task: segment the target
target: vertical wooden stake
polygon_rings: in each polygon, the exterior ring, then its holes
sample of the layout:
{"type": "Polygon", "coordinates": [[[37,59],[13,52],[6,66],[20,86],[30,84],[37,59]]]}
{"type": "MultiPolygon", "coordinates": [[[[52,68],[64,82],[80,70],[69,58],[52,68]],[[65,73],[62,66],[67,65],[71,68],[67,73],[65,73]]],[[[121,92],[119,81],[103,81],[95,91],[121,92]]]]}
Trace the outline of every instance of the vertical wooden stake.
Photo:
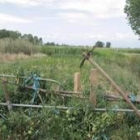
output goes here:
{"type": "Polygon", "coordinates": [[[88,55],[84,55],[84,56],[90,63],[91,64],[96,67],[101,74],[107,79],[105,80],[108,80],[111,84],[118,92],[129,105],[134,111],[136,115],[140,118],[140,113],[137,108],[127,96],[125,93],[115,82],[101,67],[88,55]]]}
{"type": "Polygon", "coordinates": [[[0,140],[2,140],[2,137],[0,132],[0,140]]]}
{"type": "Polygon", "coordinates": [[[90,95],[89,99],[90,101],[94,106],[95,108],[96,106],[96,97],[95,88],[97,84],[98,80],[97,81],[97,76],[98,72],[97,69],[91,69],[90,74],[89,81],[90,79],[90,87],[91,85],[90,90],[90,95]]]}
{"type": "Polygon", "coordinates": [[[6,101],[9,112],[10,111],[12,110],[12,106],[10,100],[9,94],[7,90],[7,83],[5,79],[3,79],[2,86],[3,84],[3,89],[5,96],[6,101]]]}
{"type": "Polygon", "coordinates": [[[80,72],[76,72],[74,75],[74,92],[80,92],[81,91],[81,87],[80,76],[80,72]]]}

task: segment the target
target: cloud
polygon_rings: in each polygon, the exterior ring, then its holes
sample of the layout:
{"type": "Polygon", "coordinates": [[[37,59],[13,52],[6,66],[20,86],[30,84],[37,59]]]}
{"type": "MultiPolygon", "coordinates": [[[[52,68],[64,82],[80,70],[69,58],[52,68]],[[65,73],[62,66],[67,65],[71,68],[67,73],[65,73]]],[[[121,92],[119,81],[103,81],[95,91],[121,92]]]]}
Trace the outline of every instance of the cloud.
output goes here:
{"type": "Polygon", "coordinates": [[[48,40],[51,41],[56,43],[58,42],[57,41],[62,43],[66,40],[69,40],[66,38],[68,37],[63,34],[59,33],[55,32],[57,33],[51,33],[43,35],[43,37],[47,42],[48,40]],[[56,41],[56,42],[55,42],[55,41],[56,41]]]}
{"type": "Polygon", "coordinates": [[[129,40],[134,39],[137,37],[132,33],[123,33],[119,32],[117,33],[111,34],[105,33],[101,34],[95,33],[97,34],[85,34],[84,37],[86,39],[103,40],[108,40],[108,39],[113,41],[116,40],[129,40]]]}
{"type": "Polygon", "coordinates": [[[0,13],[0,19],[1,23],[30,23],[33,21],[19,17],[14,16],[12,15],[0,13]]]}
{"type": "Polygon", "coordinates": [[[8,4],[7,3],[20,6],[25,7],[39,6],[44,5],[49,5],[55,1],[53,0],[0,0],[0,3],[4,4],[8,4]]]}
{"type": "Polygon", "coordinates": [[[0,3],[7,4],[7,3],[16,5],[24,7],[30,7],[35,6],[39,7],[43,6],[47,8],[52,8],[58,10],[71,10],[71,12],[75,10],[81,12],[88,12],[93,16],[96,18],[105,18],[120,17],[124,17],[125,15],[123,10],[125,5],[125,0],[58,0],[60,1],[56,0],[0,0],[0,3]]]}
{"type": "Polygon", "coordinates": [[[114,39],[124,40],[127,39],[133,39],[137,37],[133,34],[123,33],[116,33],[114,37],[114,39]]]}
{"type": "Polygon", "coordinates": [[[61,2],[59,4],[59,8],[63,9],[64,10],[72,10],[83,11],[91,13],[94,17],[99,18],[107,18],[118,17],[122,17],[124,16],[123,11],[125,3],[125,0],[116,0],[118,1],[114,0],[61,0],[61,2]]]}
{"type": "Polygon", "coordinates": [[[7,3],[12,4],[23,7],[40,7],[42,6],[46,8],[51,8],[57,10],[63,10],[64,14],[68,10],[71,12],[77,11],[81,12],[81,15],[84,11],[86,13],[90,13],[91,17],[104,19],[109,18],[122,17],[126,16],[125,15],[123,10],[125,5],[125,0],[0,0],[0,3],[7,4],[7,3]]]}
{"type": "Polygon", "coordinates": [[[68,18],[75,18],[78,19],[76,18],[80,19],[84,19],[88,16],[86,14],[82,13],[70,12],[66,12],[68,13],[59,13],[58,15],[65,18],[65,17],[68,18]]]}
{"type": "Polygon", "coordinates": [[[87,17],[89,16],[84,13],[72,12],[67,12],[63,13],[65,12],[61,12],[57,14],[58,17],[67,21],[67,22],[71,22],[74,23],[78,22],[82,20],[84,20],[90,17],[87,17]]]}
{"type": "Polygon", "coordinates": [[[101,34],[90,34],[92,35],[87,35],[86,38],[93,39],[100,39],[98,40],[102,39],[100,40],[104,39],[108,39],[107,38],[105,35],[101,34]]]}

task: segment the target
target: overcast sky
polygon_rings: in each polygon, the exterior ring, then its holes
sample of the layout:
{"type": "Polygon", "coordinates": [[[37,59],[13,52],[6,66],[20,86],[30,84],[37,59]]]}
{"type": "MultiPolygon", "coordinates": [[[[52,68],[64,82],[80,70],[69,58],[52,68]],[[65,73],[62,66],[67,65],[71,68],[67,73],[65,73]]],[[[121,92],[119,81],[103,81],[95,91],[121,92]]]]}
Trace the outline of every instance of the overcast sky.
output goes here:
{"type": "Polygon", "coordinates": [[[96,41],[100,40],[105,42],[110,41],[113,47],[140,47],[140,42],[137,37],[133,32],[131,28],[128,24],[128,22],[124,13],[125,0],[0,0],[0,29],[6,28],[4,29],[17,30],[23,33],[31,33],[38,36],[43,38],[44,42],[49,42],[53,41],[57,43],[64,43],[72,45],[93,45],[96,41]]]}

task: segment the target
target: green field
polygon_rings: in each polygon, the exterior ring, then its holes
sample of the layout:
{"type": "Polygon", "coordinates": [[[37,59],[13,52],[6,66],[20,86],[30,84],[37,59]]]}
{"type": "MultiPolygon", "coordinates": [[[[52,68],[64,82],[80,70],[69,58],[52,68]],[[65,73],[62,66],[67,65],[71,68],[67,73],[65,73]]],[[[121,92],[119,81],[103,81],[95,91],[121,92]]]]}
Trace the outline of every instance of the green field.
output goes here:
{"type": "MultiPolygon", "coordinates": [[[[63,98],[52,94],[48,95],[47,94],[42,96],[45,105],[74,107],[75,109],[64,110],[52,109],[42,109],[20,108],[15,107],[11,113],[8,113],[7,107],[0,107],[0,114],[6,118],[0,117],[0,129],[1,137],[5,140],[103,140],[101,139],[109,140],[138,140],[139,124],[139,118],[133,113],[120,113],[108,111],[104,113],[98,112],[94,112],[92,105],[87,99],[63,98]]],[[[89,98],[90,89],[89,76],[90,70],[94,67],[87,62],[84,65],[81,69],[79,68],[82,57],[82,53],[90,49],[86,47],[60,47],[44,46],[39,50],[43,55],[38,56],[32,55],[26,58],[16,58],[11,61],[10,57],[6,60],[0,59],[0,74],[4,74],[20,76],[28,76],[32,73],[37,73],[40,77],[52,79],[59,81],[61,83],[63,90],[72,91],[73,89],[73,77],[75,72],[81,72],[81,79],[82,89],[84,97],[89,98]]],[[[122,50],[118,51],[114,49],[96,49],[92,54],[92,58],[104,69],[125,92],[132,93],[139,95],[140,93],[140,55],[126,54],[127,51],[122,50]]],[[[98,85],[95,89],[97,96],[97,107],[112,109],[116,107],[119,108],[130,108],[127,104],[121,101],[116,103],[108,102],[102,97],[107,91],[116,92],[105,79],[101,75],[98,85]]],[[[15,103],[25,103],[29,104],[33,95],[33,90],[19,90],[15,85],[8,85],[8,90],[10,94],[11,101],[15,103]]],[[[55,89],[55,85],[49,83],[45,83],[44,88],[48,90],[55,89]]],[[[0,101],[5,102],[1,84],[0,85],[0,101]]],[[[41,104],[40,103],[37,99],[37,104],[41,104]]],[[[12,81],[14,79],[8,79],[12,81]]]]}

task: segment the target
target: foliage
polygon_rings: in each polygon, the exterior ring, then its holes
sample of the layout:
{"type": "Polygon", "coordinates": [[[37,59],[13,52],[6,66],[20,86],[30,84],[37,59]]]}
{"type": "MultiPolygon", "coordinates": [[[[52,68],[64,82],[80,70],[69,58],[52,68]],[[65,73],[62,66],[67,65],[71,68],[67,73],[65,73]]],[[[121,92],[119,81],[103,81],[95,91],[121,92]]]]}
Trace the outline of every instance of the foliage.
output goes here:
{"type": "Polygon", "coordinates": [[[8,38],[17,39],[21,37],[21,33],[20,33],[17,31],[11,31],[3,29],[1,30],[0,31],[0,39],[4,38],[8,38]]]}
{"type": "Polygon", "coordinates": [[[95,44],[95,46],[102,48],[104,47],[104,43],[101,41],[97,41],[95,44]]]}
{"type": "Polygon", "coordinates": [[[119,52],[128,53],[133,53],[135,55],[136,54],[140,54],[140,49],[138,48],[130,48],[132,49],[128,48],[126,49],[118,49],[119,52]]]}
{"type": "Polygon", "coordinates": [[[23,34],[23,36],[20,32],[16,31],[12,31],[4,29],[0,30],[0,39],[6,38],[17,39],[21,39],[21,38],[28,41],[29,42],[35,45],[42,45],[43,43],[43,41],[41,37],[40,38],[36,36],[34,36],[31,34],[23,34]]]}
{"type": "Polygon", "coordinates": [[[110,48],[111,46],[111,42],[106,42],[106,48],[110,48]]]}
{"type": "MultiPolygon", "coordinates": [[[[12,113],[8,113],[6,107],[0,107],[0,115],[3,115],[5,118],[0,117],[0,133],[2,138],[8,140],[37,140],[100,140],[104,139],[121,140],[137,140],[137,132],[139,132],[139,119],[133,114],[112,112],[110,111],[100,113],[94,111],[92,106],[88,100],[83,100],[71,98],[61,98],[60,96],[46,94],[40,93],[46,106],[49,105],[54,106],[52,109],[42,109],[20,108],[14,107],[12,113]],[[55,106],[56,106],[67,106],[71,108],[65,110],[57,109],[56,110],[55,106]],[[71,109],[72,106],[76,109],[71,109]]],[[[43,53],[47,54],[45,57],[39,58],[30,57],[28,60],[17,60],[13,63],[8,62],[4,63],[0,62],[1,66],[0,69],[0,73],[11,74],[17,75],[16,79],[11,78],[8,80],[15,82],[23,83],[22,79],[16,80],[21,76],[29,76],[30,73],[38,73],[43,78],[47,78],[54,79],[60,82],[64,90],[73,90],[73,74],[78,71],[82,72],[81,73],[81,80],[83,92],[85,97],[89,98],[90,89],[89,78],[89,71],[93,67],[86,62],[82,69],[79,69],[79,65],[82,58],[80,54],[84,51],[90,50],[90,48],[69,47],[65,47],[43,46],[42,51],[43,53]],[[50,54],[47,52],[51,52],[51,55],[47,55],[50,54]]],[[[140,88],[139,89],[140,81],[139,77],[140,73],[140,56],[131,55],[127,55],[117,51],[113,49],[101,48],[103,49],[98,48],[92,53],[94,59],[116,82],[124,91],[128,91],[132,93],[139,94],[140,88]]],[[[128,108],[127,104],[120,101],[119,103],[111,103],[106,101],[103,96],[106,91],[115,92],[107,81],[99,74],[99,82],[95,92],[97,95],[97,107],[102,108],[112,109],[116,107],[116,104],[120,108],[128,108]]],[[[13,85],[8,85],[7,89],[10,93],[10,98],[13,103],[25,103],[29,104],[33,96],[33,92],[34,91],[20,88],[13,85]]],[[[56,89],[56,86],[51,83],[41,83],[41,87],[51,91],[52,89],[56,89]]],[[[0,101],[4,102],[3,90],[0,83],[0,101]]],[[[38,97],[36,104],[42,104],[38,97]]]]}
{"type": "Polygon", "coordinates": [[[17,140],[32,140],[36,139],[40,140],[45,139],[49,140],[52,139],[52,140],[57,139],[57,140],[62,139],[62,140],[69,139],[73,140],[77,139],[78,140],[82,139],[87,140],[93,139],[104,136],[108,137],[109,135],[109,130],[108,132],[106,131],[113,121],[113,116],[111,117],[108,113],[104,113],[102,114],[96,113],[89,109],[89,110],[85,109],[81,110],[66,110],[62,111],[54,109],[55,110],[44,109],[39,111],[39,113],[32,110],[31,115],[29,115],[23,111],[13,112],[8,116],[8,120],[4,121],[2,120],[0,124],[0,129],[3,138],[8,140],[12,139],[17,140]]]}
{"type": "Polygon", "coordinates": [[[127,0],[126,3],[125,10],[124,10],[127,15],[128,20],[132,28],[136,34],[140,36],[140,1],[138,0],[127,0]]]}
{"type": "Polygon", "coordinates": [[[48,42],[43,45],[48,46],[55,46],[58,45],[53,42],[48,42]]]}
{"type": "Polygon", "coordinates": [[[35,45],[42,45],[43,43],[43,42],[42,38],[38,38],[37,36],[33,36],[32,34],[25,34],[21,36],[21,38],[26,40],[35,45]]]}
{"type": "Polygon", "coordinates": [[[1,39],[0,42],[0,52],[5,53],[18,53],[16,54],[21,53],[23,53],[28,55],[38,52],[39,48],[36,46],[35,46],[28,41],[27,41],[23,39],[16,39],[14,40],[10,38],[4,38],[6,39],[1,39]]]}
{"type": "Polygon", "coordinates": [[[65,57],[63,56],[68,57],[66,56],[70,57],[70,55],[75,57],[76,56],[77,58],[77,54],[79,57],[83,51],[86,51],[90,48],[86,48],[82,47],[83,48],[79,47],[74,47],[60,46],[44,46],[46,45],[42,46],[41,51],[43,53],[49,55],[53,55],[57,56],[55,55],[62,57],[60,56],[65,57]]]}

